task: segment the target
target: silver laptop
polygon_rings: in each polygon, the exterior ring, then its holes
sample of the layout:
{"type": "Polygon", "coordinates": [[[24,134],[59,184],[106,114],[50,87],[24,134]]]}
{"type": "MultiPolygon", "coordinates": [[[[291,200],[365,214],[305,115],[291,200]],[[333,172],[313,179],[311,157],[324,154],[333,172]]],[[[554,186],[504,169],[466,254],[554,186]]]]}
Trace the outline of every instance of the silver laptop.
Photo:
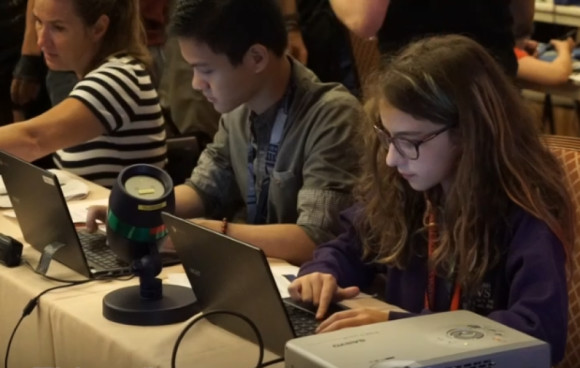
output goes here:
{"type": "MultiPolygon", "coordinates": [[[[201,310],[206,313],[213,310],[223,310],[234,311],[244,315],[255,323],[267,349],[283,357],[285,344],[289,339],[313,333],[317,325],[313,307],[281,298],[276,285],[266,257],[261,249],[164,212],[162,216],[167,227],[174,246],[194,291],[201,310]]],[[[249,340],[256,341],[251,330],[238,321],[229,316],[213,315],[210,319],[212,323],[249,340]]],[[[346,308],[338,305],[332,305],[329,314],[346,308]]]]}
{"type": "Polygon", "coordinates": [[[62,245],[53,255],[53,259],[89,278],[107,276],[114,276],[132,273],[129,265],[117,258],[113,252],[106,244],[106,234],[101,232],[93,234],[77,232],[67,207],[57,176],[53,173],[33,165],[5,152],[0,151],[0,171],[13,207],[18,222],[25,240],[34,248],[43,254],[47,246],[62,245]],[[79,237],[79,233],[83,241],[79,237]]]}

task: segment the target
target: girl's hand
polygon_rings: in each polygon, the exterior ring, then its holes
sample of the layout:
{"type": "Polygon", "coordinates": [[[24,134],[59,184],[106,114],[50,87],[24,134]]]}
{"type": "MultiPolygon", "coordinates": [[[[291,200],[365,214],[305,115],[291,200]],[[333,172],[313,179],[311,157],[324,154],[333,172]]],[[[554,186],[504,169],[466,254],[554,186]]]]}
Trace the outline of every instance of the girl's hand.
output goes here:
{"type": "Polygon", "coordinates": [[[293,281],[288,288],[290,296],[295,300],[312,303],[319,306],[316,313],[316,319],[322,319],[326,313],[331,302],[354,297],[360,293],[359,288],[354,286],[353,287],[343,288],[339,288],[333,275],[316,272],[298,278],[293,281]]]}
{"type": "Polygon", "coordinates": [[[384,322],[389,320],[389,311],[366,308],[360,308],[358,309],[352,309],[335,313],[321,323],[316,330],[316,333],[328,332],[338,330],[344,328],[365,325],[380,322],[384,322]]]}

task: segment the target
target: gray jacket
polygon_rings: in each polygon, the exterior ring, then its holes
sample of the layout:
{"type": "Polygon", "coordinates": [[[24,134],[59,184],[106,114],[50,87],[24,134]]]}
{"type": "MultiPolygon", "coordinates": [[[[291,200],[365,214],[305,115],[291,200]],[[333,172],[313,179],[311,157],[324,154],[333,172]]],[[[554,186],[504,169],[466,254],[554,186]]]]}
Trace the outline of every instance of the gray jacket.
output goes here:
{"type": "MultiPolygon", "coordinates": [[[[351,193],[355,180],[358,164],[358,155],[354,154],[359,148],[355,127],[362,117],[360,103],[340,84],[320,82],[314,74],[300,63],[293,60],[292,75],[294,88],[288,109],[288,116],[273,172],[271,173],[267,206],[267,223],[297,223],[317,245],[333,238],[339,233],[338,213],[352,203],[351,193]]],[[[214,141],[203,151],[190,179],[186,184],[192,186],[202,198],[209,217],[220,218],[237,210],[245,205],[248,188],[248,147],[251,137],[250,129],[252,124],[251,113],[247,106],[242,105],[229,113],[222,115],[214,141]]],[[[269,138],[269,134],[256,134],[257,146],[264,145],[259,136],[269,138]]],[[[268,115],[271,119],[266,129],[271,129],[275,115],[271,110],[268,115]]]]}

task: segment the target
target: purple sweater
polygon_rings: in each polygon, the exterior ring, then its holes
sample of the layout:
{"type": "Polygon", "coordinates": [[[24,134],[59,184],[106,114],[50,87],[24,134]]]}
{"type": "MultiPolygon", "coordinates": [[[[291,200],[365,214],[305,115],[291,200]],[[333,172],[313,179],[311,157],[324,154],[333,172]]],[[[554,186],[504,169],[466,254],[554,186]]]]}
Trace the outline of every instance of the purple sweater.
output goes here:
{"type": "MultiPolygon", "coordinates": [[[[487,273],[481,285],[472,297],[463,297],[461,303],[463,309],[468,309],[547,342],[551,345],[552,363],[558,363],[563,357],[566,343],[568,299],[565,271],[565,253],[562,244],[545,223],[519,208],[511,217],[510,231],[504,230],[499,239],[504,239],[505,251],[500,264],[487,273]]],[[[425,257],[415,257],[404,270],[361,261],[361,245],[353,221],[357,211],[357,207],[352,207],[341,214],[344,232],[336,239],[321,245],[315,251],[313,260],[304,264],[300,269],[299,276],[314,272],[331,273],[341,287],[358,286],[365,290],[380,272],[386,275],[385,289],[385,301],[407,310],[411,314],[390,312],[390,320],[429,312],[424,310],[424,297],[427,284],[427,262],[425,257]]],[[[449,288],[438,286],[448,284],[437,278],[435,311],[448,310],[450,297],[449,288]]]]}

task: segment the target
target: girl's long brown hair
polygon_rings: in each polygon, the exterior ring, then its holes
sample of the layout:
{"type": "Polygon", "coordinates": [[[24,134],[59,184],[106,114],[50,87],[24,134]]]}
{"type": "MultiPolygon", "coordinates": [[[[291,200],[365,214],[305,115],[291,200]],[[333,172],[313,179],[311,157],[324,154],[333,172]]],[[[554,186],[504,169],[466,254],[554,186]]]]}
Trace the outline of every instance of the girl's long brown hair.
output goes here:
{"type": "Polygon", "coordinates": [[[516,206],[545,222],[568,249],[573,242],[573,214],[570,198],[563,180],[563,172],[558,162],[540,140],[534,120],[514,86],[489,54],[477,43],[463,36],[448,35],[429,38],[415,42],[389,61],[377,77],[371,91],[373,96],[418,119],[444,125],[452,125],[449,135],[459,151],[453,183],[443,199],[440,186],[423,193],[415,192],[394,170],[385,164],[386,151],[380,147],[371,125],[364,125],[365,152],[362,163],[364,172],[355,191],[358,201],[364,205],[358,221],[364,256],[403,269],[413,255],[425,255],[425,229],[426,196],[438,210],[440,238],[431,263],[441,277],[456,277],[466,290],[472,290],[498,261],[507,246],[500,235],[508,231],[508,217],[516,206]]]}

